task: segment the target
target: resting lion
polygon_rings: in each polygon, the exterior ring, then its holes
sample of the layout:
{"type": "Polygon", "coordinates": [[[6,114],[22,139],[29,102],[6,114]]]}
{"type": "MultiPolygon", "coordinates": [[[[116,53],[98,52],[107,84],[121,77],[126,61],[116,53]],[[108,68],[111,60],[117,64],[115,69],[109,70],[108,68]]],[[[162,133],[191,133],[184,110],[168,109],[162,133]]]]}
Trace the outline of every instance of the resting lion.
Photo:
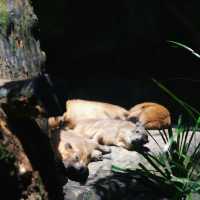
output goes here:
{"type": "Polygon", "coordinates": [[[70,128],[74,128],[77,124],[80,121],[88,119],[117,119],[126,120],[126,119],[128,115],[128,111],[125,109],[119,106],[101,102],[91,101],[76,99],[78,100],[68,100],[66,103],[66,111],[63,116],[63,119],[70,128]]]}
{"type": "Polygon", "coordinates": [[[67,175],[70,179],[81,182],[85,182],[89,174],[88,170],[88,166],[89,162],[98,160],[102,160],[103,154],[110,153],[110,148],[99,144],[92,141],[88,139],[84,138],[77,134],[77,135],[71,130],[63,128],[59,128],[61,129],[54,129],[51,134],[51,141],[53,148],[55,152],[56,158],[62,161],[66,170],[67,175]]]}
{"type": "Polygon", "coordinates": [[[122,147],[126,149],[130,150],[134,148],[134,145],[142,145],[148,142],[148,137],[145,130],[140,124],[140,123],[135,124],[131,122],[122,120],[108,119],[91,119],[89,120],[85,120],[79,121],[79,122],[73,130],[75,134],[79,134],[85,138],[92,139],[93,141],[103,145],[113,145],[122,147]]]}
{"type": "Polygon", "coordinates": [[[129,111],[129,115],[127,119],[134,122],[138,121],[142,123],[143,126],[147,129],[157,129],[168,128],[171,124],[171,120],[170,113],[167,108],[159,104],[150,102],[146,102],[135,105],[133,108],[132,107],[129,111]]]}

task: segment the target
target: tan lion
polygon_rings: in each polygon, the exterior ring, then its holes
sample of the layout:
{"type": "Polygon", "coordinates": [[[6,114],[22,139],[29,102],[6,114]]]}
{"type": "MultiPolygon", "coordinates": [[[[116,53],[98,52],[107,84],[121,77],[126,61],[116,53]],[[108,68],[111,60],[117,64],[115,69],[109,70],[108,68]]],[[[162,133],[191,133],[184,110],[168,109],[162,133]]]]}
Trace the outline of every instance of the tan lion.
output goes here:
{"type": "Polygon", "coordinates": [[[110,153],[110,148],[96,143],[95,142],[88,139],[84,138],[68,129],[61,128],[59,129],[53,129],[52,133],[51,134],[51,141],[53,148],[55,152],[56,158],[62,161],[65,167],[68,178],[72,179],[73,180],[81,182],[85,182],[89,174],[88,169],[88,164],[93,161],[100,160],[102,160],[103,156],[103,154],[110,153]]]}
{"type": "Polygon", "coordinates": [[[129,111],[129,115],[127,119],[134,122],[138,121],[142,123],[146,129],[157,129],[168,128],[171,124],[171,119],[169,110],[165,107],[159,104],[150,102],[145,102],[136,105],[132,108],[129,111]]]}
{"type": "Polygon", "coordinates": [[[131,122],[122,120],[110,119],[92,119],[88,120],[84,120],[80,121],[79,122],[73,130],[75,134],[79,134],[85,138],[92,139],[93,141],[103,145],[113,145],[122,147],[126,149],[130,150],[134,148],[134,145],[142,145],[148,142],[148,137],[145,130],[139,123],[135,124],[131,122]]]}
{"type": "Polygon", "coordinates": [[[63,119],[70,128],[74,128],[77,124],[80,121],[88,119],[119,119],[124,120],[126,119],[128,115],[128,111],[125,109],[119,106],[101,102],[91,101],[76,99],[78,100],[68,100],[66,103],[66,111],[63,116],[63,119]]]}

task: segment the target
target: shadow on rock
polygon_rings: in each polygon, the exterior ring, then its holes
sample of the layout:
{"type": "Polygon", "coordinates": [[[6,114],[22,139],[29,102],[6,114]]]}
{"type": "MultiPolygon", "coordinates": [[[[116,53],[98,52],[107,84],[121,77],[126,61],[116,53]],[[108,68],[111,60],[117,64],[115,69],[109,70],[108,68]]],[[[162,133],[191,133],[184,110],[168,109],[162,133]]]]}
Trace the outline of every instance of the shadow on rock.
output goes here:
{"type": "MultiPolygon", "coordinates": [[[[131,200],[164,200],[171,199],[170,196],[172,197],[174,193],[174,192],[173,188],[163,183],[161,185],[161,180],[160,180],[156,177],[147,178],[143,176],[140,170],[136,170],[128,173],[113,173],[113,175],[100,179],[93,184],[92,186],[92,190],[82,195],[89,195],[94,198],[94,192],[96,195],[95,199],[112,200],[118,199],[131,200]]],[[[84,198],[79,198],[82,199],[84,198]]]]}

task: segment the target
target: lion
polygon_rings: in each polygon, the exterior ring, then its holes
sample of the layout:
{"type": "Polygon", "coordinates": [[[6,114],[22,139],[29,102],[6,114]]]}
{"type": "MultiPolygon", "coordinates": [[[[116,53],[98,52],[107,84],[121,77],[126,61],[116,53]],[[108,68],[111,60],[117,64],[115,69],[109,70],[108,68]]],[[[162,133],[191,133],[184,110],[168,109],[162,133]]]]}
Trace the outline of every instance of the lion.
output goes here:
{"type": "Polygon", "coordinates": [[[65,170],[66,174],[69,179],[77,181],[83,183],[87,180],[88,174],[89,176],[88,164],[93,161],[98,161],[103,159],[103,155],[106,154],[110,153],[110,148],[106,146],[101,145],[93,141],[80,136],[81,135],[75,134],[72,130],[65,128],[59,128],[57,129],[52,129],[51,137],[50,138],[54,152],[55,152],[55,158],[61,160],[65,168],[65,170]]]}
{"type": "Polygon", "coordinates": [[[102,145],[110,145],[119,146],[124,148],[128,150],[133,150],[136,146],[146,144],[148,141],[148,136],[143,126],[139,123],[134,124],[134,123],[128,121],[116,119],[87,119],[89,120],[85,120],[79,121],[79,122],[73,130],[74,134],[78,134],[85,138],[87,138],[93,140],[93,141],[102,145]]]}
{"type": "Polygon", "coordinates": [[[142,123],[143,126],[147,129],[159,129],[168,128],[171,124],[171,119],[169,110],[165,107],[164,106],[157,103],[149,102],[145,102],[136,105],[129,110],[129,114],[127,120],[134,122],[138,121],[142,123]]]}
{"type": "Polygon", "coordinates": [[[125,109],[119,106],[107,103],[99,102],[95,101],[91,101],[76,99],[77,100],[73,99],[72,100],[68,100],[66,103],[66,111],[63,115],[63,121],[69,126],[67,127],[73,128],[77,125],[79,121],[89,119],[117,119],[126,120],[126,119],[128,115],[128,111],[125,109]]]}

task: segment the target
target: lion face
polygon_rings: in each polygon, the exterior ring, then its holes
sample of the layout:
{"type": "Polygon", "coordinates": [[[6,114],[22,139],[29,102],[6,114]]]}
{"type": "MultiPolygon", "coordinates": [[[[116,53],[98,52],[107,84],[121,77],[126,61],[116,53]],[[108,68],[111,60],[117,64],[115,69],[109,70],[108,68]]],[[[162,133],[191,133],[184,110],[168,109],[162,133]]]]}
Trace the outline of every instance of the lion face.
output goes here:
{"type": "Polygon", "coordinates": [[[84,182],[86,181],[89,174],[88,166],[87,165],[89,161],[89,155],[85,154],[87,153],[82,152],[78,149],[76,147],[73,143],[73,141],[63,142],[61,141],[58,146],[58,150],[65,168],[66,170],[67,176],[72,180],[74,180],[80,182],[84,182]]]}

